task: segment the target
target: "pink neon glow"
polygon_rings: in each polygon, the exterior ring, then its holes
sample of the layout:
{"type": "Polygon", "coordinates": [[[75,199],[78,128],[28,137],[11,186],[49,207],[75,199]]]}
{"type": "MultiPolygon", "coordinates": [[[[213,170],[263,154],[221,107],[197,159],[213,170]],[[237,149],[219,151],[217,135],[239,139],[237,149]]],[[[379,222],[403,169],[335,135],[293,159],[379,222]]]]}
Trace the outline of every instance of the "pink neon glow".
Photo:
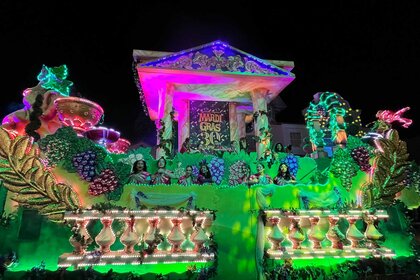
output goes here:
{"type": "Polygon", "coordinates": [[[175,108],[186,100],[228,101],[243,104],[252,104],[251,93],[255,88],[266,88],[270,91],[269,99],[275,98],[285,87],[293,81],[294,77],[274,76],[247,75],[239,73],[235,74],[231,74],[212,72],[208,72],[200,70],[185,70],[167,69],[161,68],[157,69],[149,67],[138,67],[137,71],[150,117],[153,120],[164,118],[164,114],[167,95],[168,84],[173,84],[173,104],[175,108]]]}
{"type": "Polygon", "coordinates": [[[390,124],[393,122],[398,121],[396,122],[402,123],[403,128],[407,128],[412,124],[412,120],[401,116],[402,114],[410,109],[410,107],[406,107],[402,109],[396,112],[395,112],[388,110],[382,110],[377,112],[376,117],[380,120],[384,121],[385,123],[390,124]]]}

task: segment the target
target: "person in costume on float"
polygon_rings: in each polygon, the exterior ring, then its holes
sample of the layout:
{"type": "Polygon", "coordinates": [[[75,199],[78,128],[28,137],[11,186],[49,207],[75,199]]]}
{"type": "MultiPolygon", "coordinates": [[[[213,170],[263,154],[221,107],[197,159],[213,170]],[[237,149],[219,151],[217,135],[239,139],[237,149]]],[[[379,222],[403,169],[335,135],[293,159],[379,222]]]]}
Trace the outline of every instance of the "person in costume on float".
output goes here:
{"type": "Polygon", "coordinates": [[[128,181],[129,183],[140,184],[149,184],[151,180],[151,177],[149,172],[147,172],[147,166],[146,161],[142,160],[136,160],[133,165],[132,172],[129,177],[128,181]]]}
{"type": "Polygon", "coordinates": [[[291,183],[296,183],[296,178],[290,172],[288,165],[285,163],[281,163],[279,167],[277,176],[274,179],[274,183],[277,185],[283,185],[291,183]]]}
{"type": "Polygon", "coordinates": [[[200,185],[207,183],[213,183],[212,176],[210,171],[205,161],[200,163],[199,175],[197,177],[197,184],[201,184],[200,185]]]}
{"type": "Polygon", "coordinates": [[[157,161],[158,168],[157,172],[151,176],[151,183],[152,185],[165,184],[171,184],[171,178],[176,178],[176,177],[171,171],[166,169],[166,161],[164,157],[162,157],[157,161]]]}
{"type": "Polygon", "coordinates": [[[241,169],[240,176],[238,179],[238,184],[249,184],[250,170],[249,166],[246,164],[247,165],[243,165],[241,169]]]}
{"type": "Polygon", "coordinates": [[[191,138],[187,137],[182,145],[181,150],[180,148],[180,153],[190,153],[191,151],[191,146],[190,139],[191,138]]]}
{"type": "Polygon", "coordinates": [[[275,144],[273,148],[272,155],[273,156],[273,160],[276,161],[279,159],[279,154],[281,153],[285,153],[284,147],[282,143],[279,142],[275,144]]]}
{"type": "Polygon", "coordinates": [[[243,150],[248,153],[248,144],[245,137],[241,137],[243,138],[240,138],[239,143],[240,150],[243,150]]]}
{"type": "Polygon", "coordinates": [[[265,169],[263,164],[261,163],[257,163],[257,173],[254,174],[249,177],[249,183],[252,184],[262,184],[260,185],[272,184],[273,182],[272,178],[269,175],[265,174],[265,169]]]}
{"type": "Polygon", "coordinates": [[[272,164],[274,164],[275,160],[272,153],[270,149],[266,149],[264,152],[264,153],[260,160],[266,162],[269,168],[271,168],[272,164]]]}
{"type": "Polygon", "coordinates": [[[193,169],[191,165],[187,165],[185,169],[185,174],[178,179],[178,184],[184,186],[188,186],[194,184],[196,180],[194,178],[193,173],[193,169]]]}

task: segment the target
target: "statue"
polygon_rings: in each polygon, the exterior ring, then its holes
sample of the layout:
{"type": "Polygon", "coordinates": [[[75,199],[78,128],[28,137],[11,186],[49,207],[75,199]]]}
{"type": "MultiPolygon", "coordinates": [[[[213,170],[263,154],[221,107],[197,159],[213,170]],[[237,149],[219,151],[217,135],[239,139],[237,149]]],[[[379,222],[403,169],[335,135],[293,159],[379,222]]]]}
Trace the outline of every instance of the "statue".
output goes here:
{"type": "Polygon", "coordinates": [[[66,79],[68,73],[66,65],[52,68],[43,65],[41,72],[37,77],[39,81],[38,85],[23,91],[23,100],[24,108],[16,111],[8,115],[3,119],[2,124],[3,128],[13,135],[23,135],[27,134],[33,137],[37,140],[47,135],[55,133],[58,128],[62,127],[62,124],[58,117],[54,102],[58,97],[66,97],[69,95],[70,87],[74,84],[66,79]]]}

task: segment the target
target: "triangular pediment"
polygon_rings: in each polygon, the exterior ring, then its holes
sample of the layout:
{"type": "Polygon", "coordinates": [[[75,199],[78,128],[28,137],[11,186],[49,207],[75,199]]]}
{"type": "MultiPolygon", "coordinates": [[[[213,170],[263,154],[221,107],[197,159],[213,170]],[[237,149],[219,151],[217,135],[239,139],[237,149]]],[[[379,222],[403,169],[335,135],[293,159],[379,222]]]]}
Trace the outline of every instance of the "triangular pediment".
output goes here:
{"type": "Polygon", "coordinates": [[[214,72],[220,72],[242,74],[250,74],[276,76],[295,76],[290,72],[264,60],[237,49],[221,41],[216,41],[207,44],[179,52],[137,65],[137,67],[147,67],[186,70],[192,70],[214,72]]]}

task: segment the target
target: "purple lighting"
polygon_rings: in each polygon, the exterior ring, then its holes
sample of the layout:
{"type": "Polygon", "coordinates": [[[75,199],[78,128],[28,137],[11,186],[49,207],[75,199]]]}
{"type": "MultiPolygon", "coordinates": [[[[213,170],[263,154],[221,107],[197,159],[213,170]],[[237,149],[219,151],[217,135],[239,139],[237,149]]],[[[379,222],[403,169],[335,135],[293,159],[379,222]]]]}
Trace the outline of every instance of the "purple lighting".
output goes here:
{"type": "Polygon", "coordinates": [[[235,48],[227,44],[220,41],[216,41],[211,43],[197,47],[161,58],[157,60],[139,65],[141,67],[154,67],[176,69],[195,70],[199,70],[219,72],[244,73],[260,74],[280,76],[290,76],[289,72],[265,61],[235,48]]]}

